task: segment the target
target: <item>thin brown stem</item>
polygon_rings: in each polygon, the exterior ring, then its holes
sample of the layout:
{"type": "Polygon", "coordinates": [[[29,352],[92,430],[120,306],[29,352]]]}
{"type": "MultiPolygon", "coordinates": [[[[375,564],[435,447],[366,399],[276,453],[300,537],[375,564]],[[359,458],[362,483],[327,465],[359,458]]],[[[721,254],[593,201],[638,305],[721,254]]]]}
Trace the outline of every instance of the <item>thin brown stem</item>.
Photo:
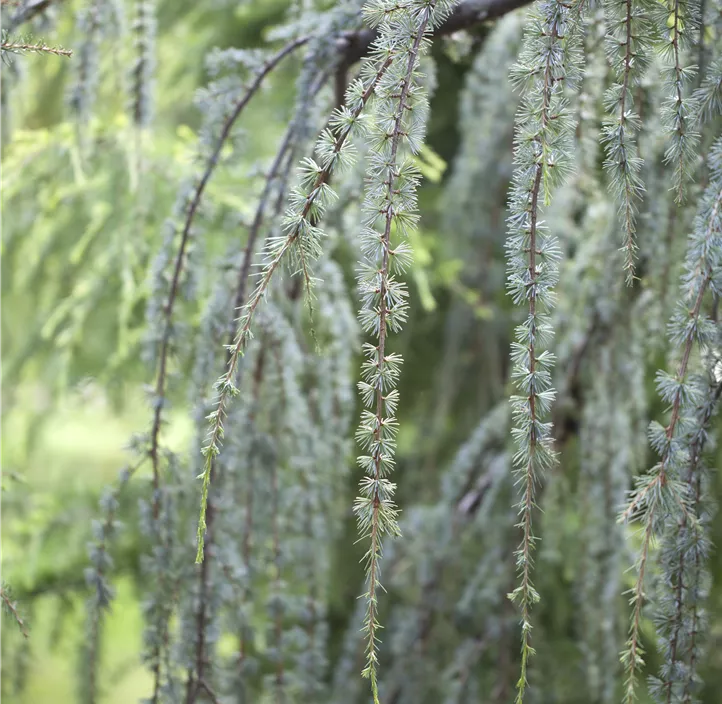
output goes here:
{"type": "Polygon", "coordinates": [[[72,50],[67,50],[60,47],[47,46],[44,42],[39,42],[34,44],[30,43],[16,42],[1,42],[0,49],[5,52],[16,54],[31,53],[40,53],[51,54],[70,58],[72,55],[72,50]]]}
{"type": "MultiPolygon", "coordinates": [[[[687,488],[689,493],[693,495],[693,511],[695,516],[699,518],[701,505],[702,479],[700,471],[700,464],[707,436],[703,429],[708,427],[711,417],[722,393],[722,384],[717,384],[712,396],[712,402],[708,404],[700,423],[701,427],[694,440],[690,449],[690,466],[687,478],[687,488]]],[[[697,664],[697,637],[699,629],[699,611],[698,607],[699,593],[695,593],[691,600],[691,624],[690,637],[687,654],[689,662],[683,693],[683,704],[692,704],[692,690],[695,680],[697,664]]],[[[704,528],[699,525],[693,528],[694,532],[693,568],[691,582],[688,586],[688,595],[691,590],[698,592],[701,578],[701,553],[700,542],[702,538],[700,531],[704,528]]]]}
{"type": "MultiPolygon", "coordinates": [[[[677,117],[677,126],[676,130],[680,138],[683,139],[685,131],[685,119],[683,109],[683,74],[680,59],[679,41],[680,25],[680,0],[674,0],[674,9],[673,13],[674,21],[672,42],[673,46],[675,79],[676,103],[678,112],[677,117]]],[[[683,179],[684,169],[684,151],[680,148],[678,151],[677,166],[679,177],[679,181],[677,189],[677,202],[680,203],[684,200],[684,183],[683,179]]]]}

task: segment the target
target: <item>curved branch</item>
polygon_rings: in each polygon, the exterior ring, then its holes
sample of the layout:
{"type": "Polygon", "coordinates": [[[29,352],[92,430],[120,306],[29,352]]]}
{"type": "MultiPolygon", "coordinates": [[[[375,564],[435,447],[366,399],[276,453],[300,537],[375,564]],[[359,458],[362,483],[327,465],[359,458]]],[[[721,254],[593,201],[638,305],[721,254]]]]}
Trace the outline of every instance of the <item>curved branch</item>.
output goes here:
{"type": "Polygon", "coordinates": [[[158,504],[157,495],[159,488],[158,453],[160,428],[167,374],[167,367],[170,345],[172,314],[180,283],[180,277],[186,250],[190,237],[191,227],[206,187],[217,165],[222,148],[229,137],[233,126],[240,115],[255,94],[265,78],[284,58],[310,39],[306,36],[289,43],[265,63],[224,124],[215,148],[208,161],[204,172],[196,187],[193,197],[188,208],[185,222],[182,233],[167,301],[164,310],[165,323],[160,352],[159,367],[155,391],[156,402],[151,433],[150,455],[153,468],[153,485],[154,489],[153,516],[158,518],[158,504]]]}

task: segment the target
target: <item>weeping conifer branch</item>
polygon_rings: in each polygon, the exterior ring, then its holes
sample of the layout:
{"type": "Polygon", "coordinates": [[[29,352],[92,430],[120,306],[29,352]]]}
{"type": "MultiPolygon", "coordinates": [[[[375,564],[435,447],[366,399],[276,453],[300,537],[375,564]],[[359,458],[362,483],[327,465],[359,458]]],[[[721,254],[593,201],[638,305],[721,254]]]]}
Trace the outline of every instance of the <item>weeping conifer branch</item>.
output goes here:
{"type": "Polygon", "coordinates": [[[388,327],[397,328],[406,317],[405,286],[390,278],[391,227],[394,217],[408,209],[395,203],[394,191],[402,192],[405,187],[413,192],[417,175],[410,169],[403,173],[397,162],[407,99],[421,44],[428,22],[427,14],[413,36],[413,44],[407,56],[403,46],[408,39],[404,35],[400,42],[395,32],[403,29],[398,16],[414,27],[403,6],[381,2],[366,5],[367,16],[381,24],[381,40],[399,41],[401,47],[384,83],[376,89],[380,99],[390,103],[379,116],[380,134],[374,134],[380,153],[372,166],[365,204],[364,247],[367,261],[359,282],[366,305],[361,314],[362,328],[378,336],[378,345],[371,345],[364,365],[365,379],[359,385],[366,408],[357,436],[361,447],[372,453],[361,458],[362,466],[368,475],[362,482],[362,494],[354,506],[362,536],[370,539],[370,546],[365,557],[368,585],[366,596],[367,610],[364,628],[367,634],[367,664],[362,675],[370,678],[374,700],[378,702],[377,675],[377,596],[382,536],[387,533],[397,536],[396,509],[392,499],[395,487],[385,477],[391,469],[396,423],[393,417],[398,394],[393,389],[401,361],[396,355],[386,355],[386,339],[388,327]],[[383,233],[379,234],[374,227],[381,213],[383,233]],[[387,94],[393,92],[398,96],[394,103],[387,94]]]}
{"type": "Polygon", "coordinates": [[[673,166],[673,188],[675,192],[675,199],[678,204],[684,202],[686,191],[686,184],[690,177],[699,139],[699,135],[694,126],[696,109],[694,99],[686,94],[696,74],[697,66],[683,66],[684,51],[692,48],[695,33],[699,25],[699,9],[695,0],[673,0],[670,12],[666,4],[657,7],[656,12],[663,39],[661,54],[665,65],[662,74],[667,95],[662,108],[662,123],[668,135],[669,144],[665,153],[665,162],[673,166]]]}
{"type": "MultiPolygon", "coordinates": [[[[162,323],[163,331],[160,343],[158,370],[154,395],[154,411],[151,430],[150,453],[153,471],[154,492],[157,493],[159,488],[159,469],[158,454],[162,421],[162,412],[165,405],[167,374],[167,367],[172,343],[173,321],[173,313],[179,290],[186,253],[191,237],[193,223],[200,206],[205,189],[218,165],[221,152],[231,133],[234,125],[267,76],[283,59],[308,41],[308,37],[301,37],[286,45],[263,65],[224,123],[202,175],[196,185],[187,208],[166,302],[163,307],[162,323]]],[[[154,503],[154,515],[157,516],[157,507],[154,503]]]]}
{"type": "MultiPolygon", "coordinates": [[[[690,376],[689,367],[694,346],[710,342],[715,332],[715,325],[703,312],[703,301],[708,290],[717,291],[720,264],[722,260],[722,180],[718,169],[702,201],[693,232],[689,239],[685,268],[682,278],[682,298],[669,326],[671,342],[681,349],[681,358],[675,375],[660,371],[657,376],[657,388],[661,397],[670,407],[670,418],[666,428],[654,423],[650,428],[650,443],[660,457],[659,463],[637,481],[637,486],[621,519],[626,521],[639,519],[642,523],[643,538],[636,564],[636,582],[631,592],[632,615],[627,646],[622,656],[626,671],[625,702],[631,704],[636,698],[636,675],[645,662],[640,636],[645,575],[653,538],[661,534],[667,521],[693,521],[684,487],[682,473],[689,456],[689,435],[686,429],[691,422],[699,395],[696,380],[690,376]]],[[[719,154],[722,145],[718,142],[715,150],[719,154]]]]}
{"type": "Polygon", "coordinates": [[[551,435],[551,423],[543,421],[556,394],[551,387],[551,371],[555,356],[543,348],[549,344],[553,331],[547,314],[553,303],[552,289],[558,280],[557,264],[560,254],[556,238],[547,232],[540,218],[541,207],[550,203],[552,191],[569,169],[568,158],[574,122],[563,94],[564,85],[573,85],[579,74],[579,60],[575,39],[577,15],[566,3],[553,1],[537,5],[530,18],[518,63],[512,70],[512,78],[524,91],[517,122],[514,157],[516,166],[509,206],[509,234],[506,245],[508,261],[507,287],[515,303],[528,305],[526,320],[516,328],[516,342],[512,344],[513,377],[521,394],[511,398],[515,426],[513,433],[517,446],[513,464],[521,499],[517,505],[522,540],[515,554],[520,585],[508,596],[519,606],[521,614],[521,671],[517,686],[517,702],[522,703],[527,684],[527,663],[534,650],[530,644],[531,630],[530,610],[540,598],[531,579],[536,538],[532,526],[536,488],[542,476],[556,461],[551,435]]]}
{"type": "Polygon", "coordinates": [[[675,702],[691,702],[693,693],[697,688],[697,666],[700,606],[703,599],[704,563],[709,554],[710,542],[706,534],[706,518],[702,503],[702,486],[708,482],[702,458],[707,440],[710,422],[722,392],[722,384],[709,382],[703,390],[704,397],[695,415],[695,426],[690,434],[689,449],[684,486],[690,516],[683,514],[678,521],[667,527],[664,537],[662,556],[663,581],[660,588],[658,630],[661,635],[665,660],[658,678],[652,678],[652,692],[658,701],[667,704],[675,702]]]}
{"type": "Polygon", "coordinates": [[[374,148],[368,169],[361,245],[364,258],[359,276],[359,289],[363,304],[360,319],[363,330],[377,338],[378,344],[367,343],[359,388],[364,408],[356,439],[365,453],[358,460],[365,474],[354,506],[360,535],[371,542],[364,558],[367,575],[366,612],[363,631],[366,635],[366,666],[361,674],[370,679],[374,701],[378,704],[377,664],[378,632],[378,597],[383,536],[398,535],[397,509],[393,501],[395,486],[387,478],[393,467],[397,423],[394,417],[399,395],[395,389],[402,361],[399,356],[387,352],[387,332],[400,330],[407,316],[407,288],[395,277],[409,265],[411,253],[404,241],[392,247],[391,236],[393,225],[398,236],[405,237],[416,222],[416,189],[420,176],[410,156],[403,153],[402,144],[413,154],[421,147],[428,105],[418,82],[418,60],[426,44],[425,36],[451,9],[452,3],[433,0],[412,0],[406,3],[384,0],[367,3],[364,10],[368,21],[379,28],[378,48],[396,47],[397,53],[387,73],[377,87],[376,124],[370,134],[374,148]]]}
{"type": "Polygon", "coordinates": [[[617,75],[617,82],[608,89],[605,98],[605,104],[608,115],[603,131],[603,140],[606,145],[606,158],[604,165],[610,175],[612,188],[619,204],[619,212],[623,230],[624,267],[628,284],[633,283],[636,252],[636,222],[638,207],[644,188],[640,174],[642,161],[638,154],[636,137],[640,124],[639,116],[634,112],[634,97],[633,88],[643,75],[649,62],[653,27],[649,17],[651,0],[605,0],[604,5],[609,31],[607,38],[608,57],[617,75]]]}
{"type": "Polygon", "coordinates": [[[201,507],[198,528],[198,541],[197,562],[203,561],[203,546],[206,527],[206,510],[213,458],[219,455],[223,436],[223,427],[230,399],[239,393],[235,380],[239,362],[252,336],[251,327],[255,313],[268,288],[275,273],[288,254],[295,255],[296,263],[305,262],[319,257],[322,232],[316,225],[335,194],[328,184],[329,177],[337,166],[344,167],[353,161],[353,149],[348,137],[362,125],[362,112],[377,85],[392,62],[393,48],[385,50],[379,69],[369,77],[369,70],[347,90],[345,106],[334,111],[329,128],[318,139],[316,150],[320,163],[308,158],[301,163],[302,186],[292,194],[290,207],[284,219],[285,235],[270,239],[266,248],[266,261],[256,288],[240,313],[235,340],[229,347],[227,370],[216,383],[217,397],[215,410],[209,415],[210,429],[203,453],[206,458],[202,475],[201,507]]]}

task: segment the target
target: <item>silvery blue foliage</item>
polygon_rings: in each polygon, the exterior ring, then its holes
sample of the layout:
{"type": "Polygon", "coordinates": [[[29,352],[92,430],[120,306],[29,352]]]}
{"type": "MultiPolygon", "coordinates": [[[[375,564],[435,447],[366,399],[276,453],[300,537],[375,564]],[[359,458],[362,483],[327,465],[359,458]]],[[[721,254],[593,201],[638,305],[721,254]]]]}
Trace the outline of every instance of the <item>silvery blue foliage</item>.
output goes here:
{"type": "Polygon", "coordinates": [[[623,235],[624,266],[629,284],[634,276],[634,264],[637,247],[635,236],[638,209],[644,190],[640,172],[643,161],[639,155],[636,137],[640,127],[640,119],[634,104],[634,88],[640,81],[649,65],[655,30],[651,15],[654,3],[645,0],[609,1],[603,4],[608,28],[606,43],[609,60],[616,74],[616,81],[605,93],[605,106],[608,116],[604,123],[603,136],[606,157],[605,166],[610,177],[610,185],[617,199],[623,235]]]}
{"type": "Polygon", "coordinates": [[[358,275],[359,293],[363,306],[359,314],[362,330],[375,341],[363,344],[365,357],[359,389],[364,408],[356,437],[363,454],[358,459],[364,475],[354,507],[361,536],[370,543],[364,559],[367,576],[365,635],[367,639],[366,665],[362,674],[370,679],[374,702],[378,704],[377,662],[378,632],[378,593],[381,588],[380,571],[383,537],[399,535],[397,511],[393,498],[396,486],[387,478],[393,469],[397,424],[395,417],[398,400],[397,385],[402,359],[387,350],[387,333],[399,331],[407,317],[407,288],[399,278],[410,263],[411,250],[404,240],[416,225],[416,191],[420,175],[411,155],[419,151],[424,139],[428,104],[423,86],[419,82],[419,58],[427,45],[426,36],[436,24],[447,15],[454,3],[432,0],[419,0],[402,5],[390,0],[376,0],[365,4],[364,12],[368,22],[380,29],[375,51],[382,66],[387,66],[375,89],[374,118],[368,136],[372,149],[367,166],[366,187],[362,216],[361,247],[363,257],[358,275]],[[392,243],[392,228],[397,239],[392,243]]]}
{"type": "MultiPolygon", "coordinates": [[[[642,547],[636,564],[637,576],[632,599],[634,608],[624,660],[627,672],[626,701],[633,700],[637,673],[643,663],[643,652],[640,640],[641,611],[644,601],[644,581],[652,538],[663,534],[670,522],[692,521],[692,531],[701,529],[690,515],[694,500],[685,481],[692,452],[690,446],[700,429],[698,411],[708,393],[708,384],[692,370],[693,353],[715,343],[719,327],[704,310],[703,302],[708,295],[718,295],[722,281],[722,143],[718,140],[710,151],[709,162],[711,180],[700,202],[693,230],[687,241],[687,252],[680,282],[680,297],[668,327],[670,341],[680,357],[674,373],[662,370],[657,373],[657,390],[666,407],[671,410],[666,427],[654,421],[649,428],[649,442],[659,457],[658,463],[637,480],[636,486],[623,515],[625,519],[640,519],[643,527],[642,547]]],[[[680,689],[676,681],[684,678],[675,642],[683,637],[683,633],[674,622],[662,632],[668,643],[666,663],[657,692],[662,688],[669,697],[680,689]]],[[[666,580],[668,587],[683,584],[676,575],[667,573],[666,580]]],[[[669,621],[669,604],[663,601],[662,621],[669,621]]],[[[669,564],[669,550],[678,553],[674,546],[667,544],[665,550],[669,564]]]]}
{"type": "Polygon", "coordinates": [[[558,261],[561,254],[557,239],[541,219],[542,208],[549,205],[554,188],[564,180],[569,170],[574,124],[566,93],[574,87],[581,74],[581,58],[578,45],[578,15],[569,5],[550,0],[538,4],[530,16],[518,61],[512,70],[512,80],[523,89],[521,105],[517,115],[514,157],[516,167],[509,199],[508,236],[506,244],[508,263],[507,289],[515,303],[526,305],[525,318],[516,328],[516,340],[512,346],[513,378],[519,393],[511,398],[516,448],[514,464],[520,496],[517,506],[523,538],[516,552],[519,584],[510,596],[521,611],[522,645],[521,673],[517,686],[517,702],[522,703],[527,683],[527,661],[532,653],[530,610],[540,598],[531,580],[535,537],[532,525],[536,486],[557,460],[551,441],[551,424],[545,420],[555,396],[550,372],[556,359],[549,349],[553,333],[549,313],[554,303],[553,289],[558,279],[558,261]]]}
{"type": "MultiPolygon", "coordinates": [[[[137,438],[134,450],[151,465],[152,482],[140,509],[145,662],[154,682],[149,704],[266,701],[358,704],[368,699],[355,673],[369,677],[375,702],[448,704],[509,699],[519,664],[517,701],[541,702],[581,683],[591,704],[617,701],[622,682],[619,653],[625,565],[632,531],[614,519],[632,477],[646,458],[639,431],[648,416],[645,372],[656,357],[679,251],[686,246],[680,293],[669,328],[670,369],[657,375],[659,397],[670,413],[667,425],[652,424],[648,440],[661,459],[638,483],[624,516],[643,529],[626,662],[626,701],[634,700],[636,675],[642,666],[643,594],[649,591],[663,665],[649,686],[653,698],[666,704],[699,700],[708,577],[710,477],[703,460],[719,395],[719,325],[713,308],[720,291],[721,145],[709,149],[722,106],[717,20],[707,33],[697,0],[604,0],[602,4],[546,0],[454,41],[480,50],[467,74],[460,109],[460,147],[438,217],[462,261],[432,258],[429,269],[452,299],[443,328],[444,361],[434,373],[440,387],[474,316],[484,317],[480,347],[465,347],[467,368],[484,368],[473,417],[485,415],[447,467],[450,449],[426,459],[430,489],[397,520],[394,471],[402,363],[394,337],[416,314],[404,279],[413,269],[407,236],[418,226],[417,191],[436,68],[427,50],[440,24],[482,5],[470,28],[487,17],[487,3],[470,0],[348,0],[334,4],[303,0],[288,4],[286,21],[263,39],[287,43],[277,51],[228,48],[210,53],[205,64],[210,80],[195,102],[203,118],[190,170],[178,175],[179,189],[148,275],[144,356],[154,373],[151,433],[137,438]],[[219,165],[238,166],[247,137],[237,119],[282,60],[298,55],[295,101],[274,158],[244,172],[260,181],[248,208],[230,207],[205,189],[219,165]],[[351,385],[361,351],[361,422],[356,436],[364,475],[354,509],[365,552],[365,592],[348,624],[338,624],[338,543],[352,517],[347,495],[357,397],[351,385]],[[189,388],[193,419],[189,455],[170,448],[169,409],[181,385],[189,388]],[[538,502],[544,501],[544,545],[539,593],[531,578],[538,502]],[[547,650],[533,662],[531,608],[553,585],[570,606],[540,605],[534,640],[547,650]],[[705,190],[689,239],[678,240],[692,213],[671,203],[670,183],[678,200],[705,190]],[[557,666],[554,629],[575,633],[569,669],[557,666]],[[357,71],[344,52],[371,33],[376,39],[357,71]],[[509,302],[500,304],[503,222],[509,227],[506,245],[509,302]],[[517,321],[511,355],[512,404],[498,401],[506,395],[509,319],[517,321]],[[380,600],[383,538],[403,534],[405,540],[387,542],[383,582],[391,595],[380,600]],[[198,478],[203,482],[199,531],[193,532],[198,478]],[[521,609],[522,653],[513,645],[521,625],[507,592],[521,609]],[[615,204],[624,230],[622,253],[617,250],[615,204]],[[225,256],[212,256],[225,231],[225,256]],[[300,159],[318,131],[312,156],[300,159]],[[561,470],[545,482],[561,453],[561,470]],[[569,621],[549,625],[560,611],[569,621]],[[633,286],[622,286],[622,266],[633,286]]],[[[81,10],[72,106],[84,127],[95,111],[105,38],[128,37],[131,111],[138,135],[152,128],[155,2],[134,2],[132,36],[123,34],[118,2],[95,0],[81,10]]],[[[120,488],[105,495],[90,547],[88,633],[84,647],[85,701],[95,702],[102,624],[114,596],[110,576],[120,488]]],[[[450,415],[441,392],[437,420],[450,415]]]]}

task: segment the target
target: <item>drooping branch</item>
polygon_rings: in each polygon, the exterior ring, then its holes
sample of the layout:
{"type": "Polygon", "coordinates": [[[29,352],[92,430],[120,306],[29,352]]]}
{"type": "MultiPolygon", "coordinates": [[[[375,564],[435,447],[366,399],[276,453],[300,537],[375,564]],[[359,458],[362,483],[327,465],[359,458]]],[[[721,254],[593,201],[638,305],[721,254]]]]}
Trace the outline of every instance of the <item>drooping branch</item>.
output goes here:
{"type": "Polygon", "coordinates": [[[636,563],[637,576],[630,601],[633,609],[626,649],[622,656],[626,671],[625,704],[632,704],[636,698],[635,688],[638,673],[644,664],[641,631],[642,608],[645,601],[644,584],[651,543],[660,531],[660,526],[678,513],[680,518],[688,516],[688,507],[680,477],[688,452],[688,435],[684,432],[695,396],[694,383],[689,366],[693,349],[709,341],[712,326],[702,311],[702,305],[706,292],[714,283],[718,267],[717,251],[722,213],[722,184],[717,179],[708,189],[701,203],[689,245],[682,282],[683,298],[670,324],[670,339],[681,348],[681,357],[675,376],[661,371],[657,376],[657,385],[660,396],[670,407],[670,418],[667,427],[654,426],[650,432],[651,444],[659,453],[660,461],[640,479],[620,520],[627,522],[639,518],[643,524],[643,541],[636,563]]]}
{"type": "Polygon", "coordinates": [[[702,523],[702,483],[705,470],[702,458],[708,438],[709,425],[722,392],[722,384],[718,383],[709,388],[709,394],[698,410],[698,425],[690,442],[688,466],[684,479],[692,520],[684,514],[676,525],[670,526],[672,535],[668,548],[671,553],[672,578],[668,583],[673,595],[674,609],[660,625],[669,627],[669,641],[665,664],[662,669],[661,690],[665,704],[671,704],[679,693],[679,689],[683,688],[682,702],[690,702],[690,691],[695,687],[696,673],[696,640],[699,616],[698,608],[700,575],[704,568],[703,563],[708,551],[708,542],[705,537],[705,527],[702,523]],[[685,664],[686,655],[689,659],[685,664]]]}
{"type": "Polygon", "coordinates": [[[233,344],[228,346],[227,370],[216,383],[218,394],[215,409],[208,417],[212,425],[202,454],[207,458],[204,466],[200,516],[198,526],[198,547],[196,562],[202,562],[204,553],[203,545],[206,528],[206,508],[214,457],[220,453],[220,446],[223,436],[223,423],[231,397],[240,393],[234,382],[240,360],[252,335],[251,327],[255,313],[269,286],[274,274],[291,250],[305,248],[310,252],[316,247],[320,232],[315,225],[329,201],[334,195],[328,185],[329,176],[337,165],[347,163],[351,159],[349,138],[353,130],[359,126],[364,108],[392,61],[395,52],[389,50],[379,69],[367,83],[359,81],[349,88],[347,107],[334,113],[333,130],[324,131],[316,145],[321,165],[308,158],[303,163],[305,192],[298,191],[294,196],[293,208],[289,209],[284,225],[287,235],[273,239],[267,247],[266,262],[255,290],[241,311],[233,344]]]}
{"type": "MultiPolygon", "coordinates": [[[[265,63],[226,120],[201,178],[198,182],[188,208],[174,267],[173,276],[164,311],[165,325],[161,346],[155,393],[156,401],[151,433],[151,445],[150,454],[153,467],[153,477],[154,491],[157,495],[159,484],[158,454],[159,444],[159,435],[162,418],[163,400],[165,393],[168,359],[170,348],[173,310],[180,284],[180,277],[193,222],[201,202],[206,187],[218,163],[220,155],[236,121],[257,91],[266,76],[288,55],[308,41],[308,37],[302,37],[291,42],[285,46],[265,63]]],[[[157,501],[154,501],[153,512],[157,518],[157,501]]]]}
{"type": "Polygon", "coordinates": [[[564,2],[550,2],[536,7],[526,31],[518,62],[512,71],[512,79],[524,89],[522,106],[517,117],[514,158],[516,165],[509,204],[509,228],[506,244],[508,267],[507,288],[515,304],[527,307],[526,320],[516,328],[516,338],[512,345],[513,378],[518,392],[510,398],[515,426],[512,431],[516,446],[513,473],[520,493],[516,506],[522,538],[515,553],[518,585],[509,596],[519,609],[521,625],[521,657],[516,702],[522,704],[527,684],[528,658],[535,653],[531,643],[531,609],[540,599],[532,580],[533,555],[537,541],[533,525],[533,515],[537,508],[536,491],[542,477],[556,462],[550,425],[545,419],[555,397],[551,374],[555,359],[548,349],[553,330],[549,313],[554,303],[553,288],[558,280],[557,264],[560,254],[555,236],[547,230],[542,219],[543,208],[551,203],[551,193],[569,167],[564,162],[564,155],[570,153],[573,124],[561,88],[576,83],[575,19],[564,2]]]}

